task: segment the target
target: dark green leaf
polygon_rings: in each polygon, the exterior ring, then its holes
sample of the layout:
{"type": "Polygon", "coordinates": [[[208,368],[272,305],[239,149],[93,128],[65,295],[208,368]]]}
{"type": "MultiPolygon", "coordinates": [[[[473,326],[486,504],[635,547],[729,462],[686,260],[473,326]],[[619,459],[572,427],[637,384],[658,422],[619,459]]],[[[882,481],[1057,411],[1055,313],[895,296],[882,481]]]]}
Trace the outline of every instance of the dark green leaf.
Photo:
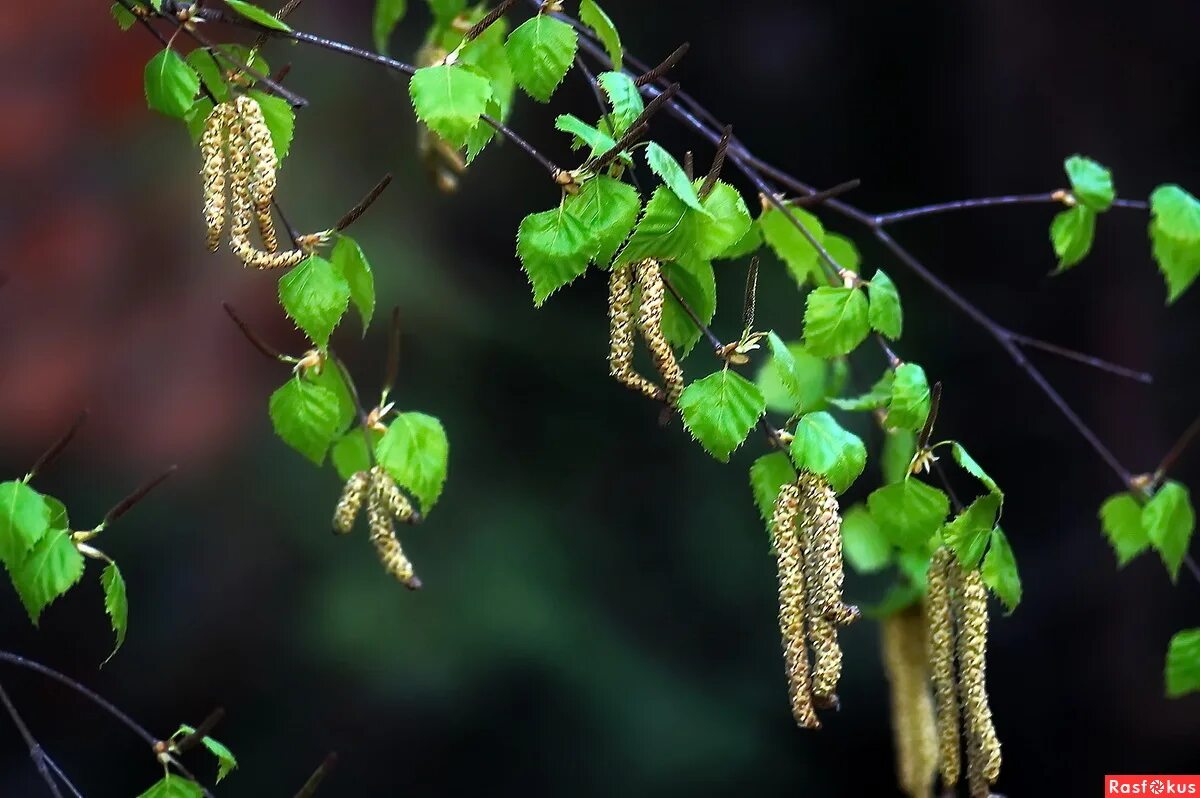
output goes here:
{"type": "MultiPolygon", "coordinates": [[[[335,469],[341,479],[346,480],[356,472],[367,470],[371,467],[370,456],[365,435],[359,427],[351,430],[337,440],[330,453],[335,469]]],[[[377,442],[379,436],[376,435],[372,445],[377,442]]]]}
{"type": "Polygon", "coordinates": [[[114,3],[111,7],[111,13],[121,30],[126,31],[130,29],[136,22],[137,18],[119,3],[114,3]]]}
{"type": "Polygon", "coordinates": [[[773,513],[774,503],[782,486],[795,480],[796,474],[787,455],[782,452],[773,452],[759,457],[750,467],[750,483],[761,518],[769,523],[773,513]]]}
{"type": "Polygon", "coordinates": [[[382,53],[386,53],[391,35],[396,26],[403,18],[407,9],[407,0],[376,0],[374,9],[372,29],[374,43],[376,50],[382,53]]]}
{"type": "Polygon", "coordinates": [[[681,395],[679,406],[685,425],[694,438],[716,459],[726,463],[732,452],[740,446],[765,410],[765,398],[756,386],[735,372],[726,368],[688,385],[681,395]]]}
{"type": "MultiPolygon", "coordinates": [[[[714,271],[710,262],[696,258],[685,258],[679,261],[665,263],[661,266],[664,275],[693,311],[706,324],[712,321],[716,308],[716,288],[714,271]]],[[[664,302],[662,324],[662,329],[668,341],[680,349],[682,355],[686,355],[701,338],[703,334],[672,293],[668,292],[664,302]]]]}
{"type": "Polygon", "coordinates": [[[861,439],[845,429],[827,412],[819,411],[805,415],[799,420],[790,449],[792,458],[798,467],[825,476],[837,493],[842,493],[850,487],[864,469],[866,461],[866,449],[861,439]]]}

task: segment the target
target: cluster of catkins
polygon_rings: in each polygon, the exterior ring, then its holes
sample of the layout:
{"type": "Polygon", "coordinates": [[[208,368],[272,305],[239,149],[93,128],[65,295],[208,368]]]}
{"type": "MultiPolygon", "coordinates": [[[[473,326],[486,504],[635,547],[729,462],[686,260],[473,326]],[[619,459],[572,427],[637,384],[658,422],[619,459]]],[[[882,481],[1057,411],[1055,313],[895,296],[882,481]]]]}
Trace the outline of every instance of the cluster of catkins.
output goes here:
{"type": "Polygon", "coordinates": [[[349,534],[365,500],[371,540],[385,569],[409,589],[416,590],[422,586],[395,533],[393,522],[414,523],[421,519],[407,496],[403,493],[389,474],[380,466],[374,466],[370,470],[356,472],[347,481],[335,509],[332,527],[337,534],[349,534]]]}
{"type": "Polygon", "coordinates": [[[279,163],[270,132],[259,104],[254,98],[243,95],[217,105],[206,119],[200,145],[203,162],[204,213],[209,251],[217,250],[225,226],[228,194],[231,223],[230,242],[233,252],[246,266],[261,269],[287,268],[297,265],[310,254],[311,248],[324,241],[329,234],[325,232],[298,237],[295,249],[280,251],[272,216],[279,163]],[[251,226],[257,226],[262,248],[255,247],[250,238],[251,226]]]}
{"type": "Polygon", "coordinates": [[[684,388],[683,372],[662,329],[662,318],[666,291],[660,265],[656,260],[644,260],[637,263],[613,267],[610,276],[609,293],[610,343],[609,362],[611,375],[624,385],[650,398],[663,401],[670,407],[676,407],[684,388]],[[634,285],[635,281],[640,293],[636,326],[649,350],[663,384],[659,385],[637,373],[633,367],[634,333],[634,285]]]}
{"type": "Polygon", "coordinates": [[[843,602],[842,591],[844,578],[840,513],[836,495],[824,477],[805,471],[795,481],[782,486],[775,502],[771,526],[778,569],[779,591],[779,619],[792,712],[797,724],[805,728],[819,729],[820,721],[815,710],[838,707],[836,690],[842,668],[842,653],[838,640],[838,627],[850,624],[860,616],[858,609],[843,602]]]}

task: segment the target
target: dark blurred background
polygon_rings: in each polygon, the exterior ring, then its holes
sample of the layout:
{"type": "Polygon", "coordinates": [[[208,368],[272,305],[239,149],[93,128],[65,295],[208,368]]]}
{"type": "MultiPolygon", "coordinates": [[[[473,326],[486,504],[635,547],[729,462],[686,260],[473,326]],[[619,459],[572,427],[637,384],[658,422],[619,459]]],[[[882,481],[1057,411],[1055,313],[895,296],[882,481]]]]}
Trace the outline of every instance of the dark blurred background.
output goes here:
{"type": "MultiPolygon", "coordinates": [[[[877,626],[865,622],[847,631],[843,708],[817,735],[796,730],[788,712],[777,636],[773,562],[746,483],[759,440],[721,466],[607,376],[604,283],[591,276],[535,311],[513,251],[518,219],[557,201],[554,187],[512,146],[489,149],[452,198],[435,193],[416,162],[414,129],[403,84],[367,65],[276,43],[266,51],[273,64],[294,63],[288,84],[311,99],[281,179],[281,197],[302,230],[327,225],[388,170],[398,180],[354,230],[376,267],[381,311],[398,304],[405,330],[400,406],[442,416],[452,440],[450,478],[437,511],[403,539],[427,587],[409,595],[383,574],[363,533],[334,540],[327,522],[340,485],[272,437],[265,401],[288,372],[255,354],[220,311],[226,299],[275,345],[299,353],[303,342],[275,305],[275,275],[244,272],[230,255],[204,252],[196,154],[180,125],[144,109],[141,67],[158,46],[142,32],[119,33],[104,2],[9,3],[0,18],[0,157],[4,287],[0,293],[0,476],[19,476],[85,405],[92,421],[38,486],[66,500],[77,525],[90,525],[135,484],[175,461],[180,474],[98,542],[123,565],[130,591],[130,639],[101,671],[111,643],[96,568],[32,630],[10,588],[0,590],[4,645],[80,678],[163,736],[223,705],[229,714],[216,733],[243,762],[219,795],[291,795],[330,749],[342,754],[326,795],[896,795],[877,626]]],[[[676,76],[761,155],[818,186],[863,178],[851,201],[879,211],[962,197],[1053,189],[1063,184],[1062,159],[1078,150],[1113,168],[1121,195],[1141,198],[1162,181],[1200,190],[1198,4],[1185,0],[1140,5],[1018,0],[965,3],[607,1],[631,50],[653,63],[687,40],[692,43],[676,76]]],[[[961,439],[1008,491],[1005,522],[1024,576],[1026,600],[1012,618],[995,617],[988,675],[1006,760],[1000,790],[1010,795],[1099,795],[1103,773],[1197,772],[1200,697],[1165,700],[1161,664],[1170,634],[1200,621],[1200,588],[1185,575],[1174,587],[1153,554],[1119,572],[1094,516],[1119,483],[995,344],[879,250],[865,246],[865,263],[889,270],[904,296],[908,321],[899,350],[947,384],[939,433],[961,439]]],[[[948,282],[1012,328],[1155,373],[1150,388],[1035,354],[1034,358],[1130,469],[1150,470],[1196,412],[1197,290],[1170,308],[1148,252],[1143,214],[1115,210],[1100,221],[1096,255],[1058,279],[1046,234],[1050,207],[991,210],[907,224],[896,233],[948,282]]],[[[34,730],[87,795],[131,796],[152,783],[158,770],[139,742],[72,692],[9,668],[2,677],[34,730]]],[[[369,42],[370,3],[311,0],[292,24],[362,44],[369,42]]],[[[44,794],[16,731],[0,722],[0,795],[44,794]]],[[[803,303],[771,263],[758,316],[787,336],[799,335],[803,303]]],[[[361,342],[351,317],[334,341],[371,393],[383,369],[383,325],[361,342]]],[[[555,158],[568,159],[547,109],[521,101],[512,124],[555,158]]],[[[722,264],[718,334],[736,335],[743,268],[722,264]]],[[[664,118],[652,135],[705,166],[712,153],[664,118]]],[[[414,53],[428,13],[414,0],[393,51],[414,53]]],[[[553,108],[592,115],[592,99],[576,74],[553,108]]],[[[867,348],[852,370],[852,388],[866,388],[883,365],[867,348]]],[[[879,598],[886,582],[851,578],[847,591],[859,603],[879,598]]],[[[1200,485],[1200,455],[1182,462],[1177,478],[1200,485]]],[[[879,478],[873,465],[846,500],[862,499],[879,478]]],[[[712,368],[700,351],[685,364],[691,378],[712,368]]]]}

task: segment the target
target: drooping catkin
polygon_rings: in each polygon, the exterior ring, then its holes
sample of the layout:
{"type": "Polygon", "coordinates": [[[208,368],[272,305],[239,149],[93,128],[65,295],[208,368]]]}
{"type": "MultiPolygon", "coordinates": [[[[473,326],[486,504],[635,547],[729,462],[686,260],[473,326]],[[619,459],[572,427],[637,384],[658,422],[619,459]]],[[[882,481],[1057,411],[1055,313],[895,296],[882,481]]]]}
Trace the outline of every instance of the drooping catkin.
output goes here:
{"type": "Polygon", "coordinates": [[[415,514],[413,506],[409,499],[389,477],[386,482],[384,496],[386,506],[394,519],[402,523],[408,523],[414,518],[415,514]]]}
{"type": "Polygon", "coordinates": [[[270,130],[266,123],[261,107],[254,98],[244,95],[236,99],[237,111],[242,118],[248,143],[253,160],[252,200],[261,240],[265,249],[272,254],[278,250],[278,243],[272,219],[272,203],[277,187],[277,171],[279,165],[270,130]]]}
{"type": "Polygon", "coordinates": [[[776,498],[772,519],[773,544],[777,560],[779,592],[779,621],[792,714],[797,724],[805,728],[815,729],[820,727],[820,722],[815,712],[806,641],[806,613],[804,560],[797,529],[797,518],[800,508],[801,492],[797,484],[784,484],[776,498]]]}
{"type": "Polygon", "coordinates": [[[938,739],[938,764],[944,788],[951,788],[957,784],[961,769],[959,723],[959,707],[955,666],[955,628],[951,592],[952,583],[951,571],[957,574],[959,569],[953,552],[942,546],[933,553],[928,571],[926,605],[928,658],[936,696],[936,720],[938,739]]]}
{"type": "Polygon", "coordinates": [[[656,260],[644,260],[634,266],[641,294],[638,326],[663,382],[666,404],[675,408],[684,389],[684,378],[673,349],[663,332],[662,325],[663,308],[666,294],[660,266],[656,260]]]}
{"type": "Polygon", "coordinates": [[[333,520],[333,528],[336,534],[346,534],[350,532],[357,517],[369,489],[370,477],[368,471],[360,471],[355,473],[347,480],[335,509],[333,520]]]}
{"type": "Polygon", "coordinates": [[[990,794],[989,785],[998,779],[1001,766],[1001,753],[988,700],[986,685],[986,655],[988,627],[987,589],[978,570],[963,571],[960,567],[958,577],[956,610],[958,630],[957,647],[959,666],[959,685],[967,737],[970,791],[974,798],[986,798],[990,794]]]}
{"type": "Polygon", "coordinates": [[[226,178],[225,135],[226,127],[224,109],[217,105],[205,120],[205,125],[200,144],[202,159],[203,194],[204,206],[203,210],[207,233],[207,246],[210,251],[215,251],[219,246],[225,222],[226,212],[226,178]]]}
{"type": "Polygon", "coordinates": [[[932,795],[938,759],[938,740],[926,656],[926,619],[920,605],[915,605],[885,618],[881,624],[883,661],[890,687],[891,713],[898,783],[902,791],[911,798],[928,798],[932,795]]]}
{"type": "Polygon", "coordinates": [[[656,399],[663,393],[658,386],[635,371],[633,367],[634,329],[632,317],[632,296],[633,266],[614,266],[610,274],[609,285],[609,337],[610,341],[609,360],[610,374],[627,387],[652,399],[656,399]]]}
{"type": "Polygon", "coordinates": [[[393,526],[393,515],[388,505],[389,485],[395,486],[390,476],[380,467],[376,466],[371,471],[369,495],[367,501],[367,510],[371,541],[386,571],[411,590],[419,589],[422,585],[421,580],[416,576],[413,566],[404,553],[393,526]]]}

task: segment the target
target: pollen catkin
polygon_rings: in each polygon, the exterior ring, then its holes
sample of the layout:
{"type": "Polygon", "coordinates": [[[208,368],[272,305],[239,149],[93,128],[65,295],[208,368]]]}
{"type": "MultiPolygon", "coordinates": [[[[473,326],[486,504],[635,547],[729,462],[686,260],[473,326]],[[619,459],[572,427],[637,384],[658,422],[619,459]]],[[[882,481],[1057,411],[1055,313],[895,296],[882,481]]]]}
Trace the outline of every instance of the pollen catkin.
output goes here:
{"type": "Polygon", "coordinates": [[[415,515],[412,503],[391,478],[387,477],[384,496],[387,509],[396,520],[402,523],[409,523],[415,515]]]}
{"type": "Polygon", "coordinates": [[[201,173],[203,180],[204,215],[207,233],[207,246],[210,251],[215,251],[219,246],[226,215],[226,165],[224,149],[225,121],[223,108],[219,106],[214,108],[205,121],[205,125],[200,144],[203,165],[201,173]]]}
{"type": "Polygon", "coordinates": [[[996,734],[987,695],[985,666],[988,629],[987,590],[980,573],[976,570],[963,571],[959,569],[960,575],[957,594],[959,685],[962,699],[964,724],[966,726],[970,789],[973,798],[986,798],[990,794],[989,785],[998,779],[1001,765],[1000,744],[996,734]]]}
{"type": "Polygon", "coordinates": [[[255,99],[244,95],[236,99],[237,111],[242,118],[248,143],[253,160],[253,179],[251,184],[252,200],[261,240],[265,249],[272,254],[278,250],[278,242],[272,219],[272,203],[277,187],[278,160],[269,128],[266,123],[261,107],[255,99]]]}
{"type": "Polygon", "coordinates": [[[658,386],[635,371],[633,367],[634,328],[632,318],[632,295],[633,265],[612,268],[609,281],[609,295],[610,345],[609,358],[610,374],[625,386],[650,398],[656,399],[663,393],[658,386]]]}
{"type": "Polygon", "coordinates": [[[368,471],[359,471],[352,475],[346,482],[340,498],[336,506],[333,521],[333,530],[339,534],[346,534],[350,532],[361,508],[369,487],[370,477],[368,471]]]}
{"type": "Polygon", "coordinates": [[[821,725],[814,708],[806,640],[805,618],[806,612],[804,563],[800,540],[797,534],[797,518],[800,508],[801,492],[797,484],[785,484],[777,495],[772,518],[773,544],[777,560],[779,591],[779,624],[783,647],[789,694],[793,716],[799,727],[818,729],[821,725]]]}
{"type": "Polygon", "coordinates": [[[387,504],[387,496],[390,479],[381,467],[376,466],[371,473],[371,482],[367,504],[367,511],[371,542],[375,547],[380,560],[386,571],[412,591],[421,587],[421,581],[416,575],[412,565],[404,553],[393,526],[393,516],[387,504]]]}
{"type": "Polygon", "coordinates": [[[938,740],[927,666],[925,616],[919,604],[884,618],[881,625],[883,659],[890,690],[891,717],[895,750],[898,785],[909,798],[929,798],[933,791],[938,755],[938,740]]]}
{"type": "Polygon", "coordinates": [[[676,406],[684,388],[683,372],[676,359],[674,351],[663,332],[662,325],[663,307],[665,299],[665,288],[659,264],[653,260],[645,260],[634,266],[641,293],[638,327],[655,363],[664,385],[666,403],[672,407],[676,406]]]}
{"type": "Polygon", "coordinates": [[[958,783],[961,768],[959,724],[959,706],[955,670],[955,630],[951,593],[951,572],[958,573],[958,566],[952,551],[942,546],[933,553],[928,572],[927,583],[926,614],[928,627],[927,638],[928,659],[936,695],[936,721],[938,737],[938,762],[944,788],[951,788],[958,783]]]}

